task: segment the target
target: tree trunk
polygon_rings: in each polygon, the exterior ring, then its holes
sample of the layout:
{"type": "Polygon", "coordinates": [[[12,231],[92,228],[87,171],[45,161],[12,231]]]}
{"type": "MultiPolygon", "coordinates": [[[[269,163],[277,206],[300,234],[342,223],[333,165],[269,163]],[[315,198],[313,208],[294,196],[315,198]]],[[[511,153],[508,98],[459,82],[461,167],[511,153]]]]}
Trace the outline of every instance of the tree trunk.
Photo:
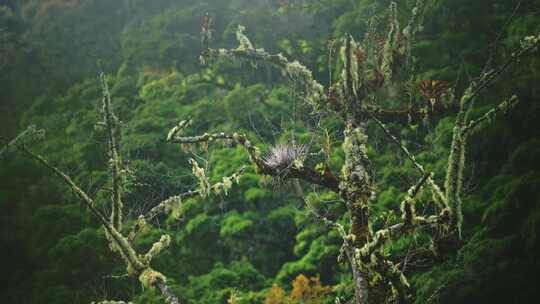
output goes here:
{"type": "Polygon", "coordinates": [[[353,279],[355,290],[355,299],[354,303],[357,304],[368,304],[368,281],[364,273],[361,272],[353,261],[351,261],[351,265],[353,274],[353,279]]]}

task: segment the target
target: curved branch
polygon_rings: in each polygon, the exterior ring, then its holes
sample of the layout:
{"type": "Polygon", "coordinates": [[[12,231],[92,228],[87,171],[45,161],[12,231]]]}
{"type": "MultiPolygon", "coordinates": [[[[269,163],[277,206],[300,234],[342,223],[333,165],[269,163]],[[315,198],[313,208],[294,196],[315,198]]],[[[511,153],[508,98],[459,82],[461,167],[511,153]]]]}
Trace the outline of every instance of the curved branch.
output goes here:
{"type": "Polygon", "coordinates": [[[62,179],[69,187],[85,204],[96,218],[103,226],[105,229],[112,237],[119,249],[121,254],[126,260],[126,262],[132,266],[135,270],[140,271],[144,269],[144,265],[140,262],[134,250],[125,239],[96,207],[94,201],[81,189],[73,181],[70,177],[59,169],[52,165],[45,159],[41,156],[26,149],[23,150],[32,158],[35,159],[62,179]]]}
{"type": "Polygon", "coordinates": [[[514,95],[507,100],[503,101],[499,105],[492,109],[487,112],[480,117],[474,120],[470,120],[467,125],[464,126],[461,131],[463,139],[469,135],[469,133],[473,131],[478,127],[487,121],[492,121],[500,112],[506,113],[510,109],[516,105],[519,101],[518,97],[514,95]]]}
{"type": "MultiPolygon", "coordinates": [[[[73,181],[70,177],[59,169],[52,165],[45,159],[41,156],[23,148],[23,149],[29,156],[37,161],[61,178],[89,209],[96,218],[103,226],[106,231],[111,237],[116,247],[126,263],[129,269],[133,271],[132,275],[139,276],[147,272],[152,273],[156,273],[148,265],[144,265],[140,260],[135,251],[128,241],[107,219],[95,206],[94,201],[81,189],[73,181]]],[[[178,298],[174,294],[171,289],[167,286],[163,275],[159,274],[152,282],[153,287],[157,287],[165,298],[167,304],[179,304],[178,298]]]]}
{"type": "Polygon", "coordinates": [[[261,48],[255,49],[247,37],[243,32],[245,28],[239,24],[237,32],[237,38],[240,45],[235,49],[228,50],[226,49],[219,49],[217,50],[208,48],[203,53],[201,57],[203,62],[207,62],[206,58],[219,57],[223,57],[235,60],[240,59],[255,62],[266,62],[276,66],[285,72],[291,80],[296,82],[301,87],[303,87],[304,100],[316,110],[324,107],[326,102],[326,96],[324,88],[313,76],[312,72],[306,67],[298,61],[290,61],[280,53],[278,54],[270,54],[261,48]]]}
{"type": "Polygon", "coordinates": [[[20,133],[13,139],[5,144],[0,150],[0,157],[4,154],[8,152],[10,148],[14,147],[23,146],[30,140],[33,138],[31,137],[39,138],[43,138],[44,136],[44,130],[38,129],[33,125],[29,125],[25,130],[20,133]]]}
{"type": "Polygon", "coordinates": [[[223,133],[206,133],[200,136],[180,137],[175,137],[170,140],[170,142],[175,143],[194,144],[192,143],[208,142],[217,140],[230,139],[243,146],[250,156],[250,160],[257,166],[261,173],[274,177],[289,178],[298,178],[306,181],[310,183],[322,186],[334,192],[339,193],[339,179],[334,175],[330,173],[326,174],[322,174],[312,168],[305,166],[299,167],[293,166],[289,166],[286,171],[269,166],[259,154],[258,148],[250,142],[246,135],[236,133],[230,134],[223,133]]]}
{"type": "Polygon", "coordinates": [[[154,287],[155,287],[160,290],[161,294],[165,298],[165,302],[168,304],[178,304],[180,303],[174,292],[163,280],[159,279],[154,283],[154,287]]]}

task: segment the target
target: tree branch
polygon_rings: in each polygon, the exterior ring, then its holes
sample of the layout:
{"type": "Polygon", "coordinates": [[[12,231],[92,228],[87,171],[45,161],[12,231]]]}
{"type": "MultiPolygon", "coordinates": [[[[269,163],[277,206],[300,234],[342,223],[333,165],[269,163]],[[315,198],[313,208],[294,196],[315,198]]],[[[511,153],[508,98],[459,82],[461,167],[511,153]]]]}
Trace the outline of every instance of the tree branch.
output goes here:
{"type": "MultiPolygon", "coordinates": [[[[199,196],[203,193],[200,189],[190,190],[175,196],[172,196],[161,202],[139,217],[132,228],[127,238],[132,242],[135,238],[143,226],[147,223],[151,221],[157,216],[163,213],[174,212],[179,212],[182,202],[183,201],[192,197],[199,196]]],[[[232,186],[232,181],[238,180],[245,171],[245,167],[242,167],[232,175],[224,178],[224,180],[230,180],[232,186]]],[[[217,193],[222,191],[225,186],[225,182],[219,182],[214,184],[210,187],[210,191],[217,193]]]]}
{"type": "Polygon", "coordinates": [[[112,106],[111,98],[107,82],[104,73],[100,71],[99,78],[102,90],[102,105],[105,118],[104,120],[108,139],[109,165],[112,182],[111,213],[111,221],[113,226],[120,231],[122,226],[122,218],[123,206],[122,197],[123,193],[121,159],[118,152],[119,148],[119,144],[116,138],[118,123],[118,119],[115,115],[112,106]]]}
{"type": "Polygon", "coordinates": [[[230,50],[224,49],[207,49],[202,56],[202,61],[206,62],[207,58],[218,57],[223,57],[235,60],[240,59],[255,62],[266,62],[276,66],[285,72],[291,80],[295,82],[304,89],[303,97],[307,104],[311,105],[316,110],[326,107],[326,96],[324,88],[313,76],[311,71],[298,61],[290,61],[281,54],[270,54],[261,48],[255,49],[244,32],[245,28],[239,24],[237,31],[237,39],[240,45],[235,49],[230,50]]]}
{"type": "Polygon", "coordinates": [[[478,127],[486,122],[491,121],[500,113],[506,113],[518,103],[519,101],[518,97],[514,95],[507,100],[502,102],[496,107],[490,110],[484,114],[480,117],[474,120],[470,120],[462,129],[461,133],[463,138],[465,138],[478,127]]]}
{"type": "Polygon", "coordinates": [[[129,273],[134,276],[138,276],[144,286],[145,279],[158,288],[169,304],[179,304],[177,297],[172,293],[170,288],[166,285],[164,277],[162,274],[151,269],[149,265],[142,262],[133,248],[128,241],[106,218],[95,206],[94,201],[82,190],[76,185],[70,177],[59,169],[52,165],[45,159],[41,156],[23,148],[23,150],[32,158],[36,160],[62,179],[69,187],[81,200],[89,209],[94,216],[102,225],[111,237],[111,241],[114,245],[112,248],[116,251],[118,251],[126,263],[129,273]]]}
{"type": "Polygon", "coordinates": [[[313,184],[319,185],[335,192],[339,192],[339,179],[332,174],[322,174],[312,168],[305,166],[298,167],[294,166],[289,166],[286,171],[269,166],[261,156],[257,148],[249,140],[246,136],[236,133],[231,134],[221,133],[206,133],[199,136],[182,137],[178,136],[172,138],[169,142],[176,143],[185,143],[190,144],[204,142],[209,142],[217,140],[230,139],[243,146],[250,156],[250,160],[257,166],[261,173],[274,177],[289,178],[299,178],[313,184]]]}
{"type": "Polygon", "coordinates": [[[121,254],[125,259],[128,264],[132,266],[136,270],[141,270],[145,267],[139,261],[135,252],[124,237],[112,225],[100,211],[96,208],[93,200],[82,190],[77,186],[69,176],[51,164],[41,156],[26,149],[23,150],[32,158],[35,159],[62,179],[69,187],[84,203],[112,237],[116,244],[117,244],[121,254]]]}
{"type": "Polygon", "coordinates": [[[471,102],[480,92],[491,84],[501,75],[507,70],[520,61],[520,59],[529,54],[533,52],[538,50],[540,46],[540,33],[535,36],[529,36],[524,38],[521,42],[521,46],[514,52],[513,52],[508,60],[491,70],[482,74],[478,81],[474,82],[470,85],[471,91],[466,102],[464,109],[467,110],[470,108],[471,102]]]}
{"type": "Polygon", "coordinates": [[[10,148],[16,147],[23,146],[31,140],[35,138],[42,139],[45,133],[44,130],[38,129],[34,125],[30,125],[25,130],[20,133],[13,139],[5,144],[0,150],[0,158],[6,153],[8,153],[10,148]]]}
{"type": "MultiPolygon", "coordinates": [[[[397,145],[400,149],[407,157],[422,175],[427,175],[422,165],[418,162],[414,156],[389,130],[382,122],[373,115],[371,117],[383,131],[392,141],[396,145],[397,145]]],[[[441,189],[435,182],[431,176],[427,177],[427,182],[432,190],[433,191],[435,203],[436,203],[443,209],[448,207],[446,198],[441,189]]]]}
{"type": "Polygon", "coordinates": [[[408,125],[422,122],[428,115],[432,119],[437,119],[449,114],[457,113],[458,109],[457,105],[451,105],[444,108],[440,103],[436,103],[431,113],[426,108],[418,107],[407,108],[389,109],[372,105],[368,105],[364,108],[358,109],[355,111],[356,119],[367,116],[373,116],[379,119],[380,121],[388,123],[396,123],[408,125]]]}

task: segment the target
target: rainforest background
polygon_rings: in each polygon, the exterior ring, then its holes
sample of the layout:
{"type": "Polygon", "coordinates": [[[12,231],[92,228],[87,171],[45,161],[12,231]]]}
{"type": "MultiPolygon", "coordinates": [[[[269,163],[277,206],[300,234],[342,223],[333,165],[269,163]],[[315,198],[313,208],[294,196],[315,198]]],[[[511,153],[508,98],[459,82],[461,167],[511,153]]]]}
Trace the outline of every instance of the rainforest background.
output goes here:
{"type": "MultiPolygon", "coordinates": [[[[187,190],[197,185],[187,161],[191,154],[165,142],[166,132],[180,120],[190,117],[194,122],[186,133],[197,134],[209,131],[244,131],[263,147],[292,140],[319,145],[327,133],[335,150],[332,162],[337,169],[343,163],[337,120],[328,117],[317,127],[280,71],[269,67],[227,62],[203,66],[199,63],[201,19],[207,11],[213,16],[213,47],[234,47],[237,24],[244,24],[254,45],[304,62],[324,85],[331,82],[328,44],[348,33],[360,39],[366,31],[366,19],[385,14],[389,0],[244,1],[134,0],[4,0],[0,2],[0,136],[4,144],[31,123],[47,131],[46,139],[33,147],[71,175],[83,188],[98,198],[105,195],[107,162],[105,136],[94,124],[100,119],[100,89],[97,79],[99,59],[108,77],[116,111],[123,124],[121,148],[135,177],[127,200],[128,217],[146,210],[161,199],[187,190]]],[[[228,196],[184,201],[180,219],[161,217],[139,246],[148,246],[165,231],[173,237],[171,247],[156,262],[156,267],[165,273],[177,295],[189,303],[225,303],[232,293],[240,303],[333,303],[334,296],[351,296],[349,266],[337,262],[341,238],[305,212],[301,202],[284,187],[279,189],[254,172],[243,149],[214,144],[207,152],[204,146],[191,152],[208,161],[211,179],[230,174],[243,165],[249,165],[246,173],[228,196]]],[[[464,203],[464,244],[459,251],[443,260],[422,260],[407,271],[418,303],[533,303],[539,298],[540,270],[540,133],[537,122],[540,114],[540,61],[537,54],[522,61],[479,98],[475,106],[478,114],[515,93],[521,100],[515,109],[472,137],[467,156],[466,199],[464,203]]],[[[125,273],[123,263],[109,251],[102,228],[58,179],[22,154],[10,153],[0,158],[0,270],[0,298],[2,303],[88,303],[106,298],[132,300],[137,303],[161,303],[158,294],[142,288],[137,280],[107,277],[125,273]]],[[[414,46],[418,72],[412,82],[428,79],[446,80],[459,91],[483,69],[491,54],[493,62],[502,62],[523,37],[540,32],[540,1],[488,0],[432,0],[427,5],[423,29],[414,46]]],[[[413,183],[408,174],[413,169],[381,133],[373,132],[369,153],[375,165],[378,189],[374,212],[382,218],[396,209],[404,191],[413,183]]],[[[409,126],[391,126],[393,131],[417,153],[419,159],[438,175],[444,171],[453,122],[451,115],[435,122],[409,126]]],[[[421,243],[424,236],[420,233],[391,243],[393,256],[404,256],[412,243],[421,243]]],[[[320,192],[320,204],[329,214],[342,208],[334,195],[320,192]]],[[[405,21],[414,1],[398,1],[398,9],[405,21]]]]}

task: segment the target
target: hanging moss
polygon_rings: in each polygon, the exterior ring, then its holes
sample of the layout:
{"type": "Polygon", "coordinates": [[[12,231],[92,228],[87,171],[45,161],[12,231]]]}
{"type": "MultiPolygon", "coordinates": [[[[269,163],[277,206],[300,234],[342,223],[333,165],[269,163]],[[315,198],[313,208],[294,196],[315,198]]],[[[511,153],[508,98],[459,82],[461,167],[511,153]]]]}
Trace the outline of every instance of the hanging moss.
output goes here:
{"type": "Polygon", "coordinates": [[[299,62],[294,60],[293,62],[287,63],[285,67],[285,71],[292,81],[300,87],[303,88],[303,92],[304,100],[315,109],[320,109],[322,102],[322,100],[325,96],[324,87],[313,78],[312,72],[299,62]]]}
{"type": "Polygon", "coordinates": [[[197,162],[193,159],[190,159],[189,162],[192,166],[192,172],[195,177],[199,180],[199,192],[201,197],[206,197],[209,195],[211,187],[210,188],[210,183],[204,169],[200,167],[199,166],[197,162]]]}
{"type": "Polygon", "coordinates": [[[380,69],[386,81],[391,81],[393,72],[394,57],[394,53],[398,44],[400,31],[399,24],[397,17],[397,5],[395,2],[391,2],[389,10],[390,16],[390,25],[389,29],[383,49],[381,65],[380,69]]]}

